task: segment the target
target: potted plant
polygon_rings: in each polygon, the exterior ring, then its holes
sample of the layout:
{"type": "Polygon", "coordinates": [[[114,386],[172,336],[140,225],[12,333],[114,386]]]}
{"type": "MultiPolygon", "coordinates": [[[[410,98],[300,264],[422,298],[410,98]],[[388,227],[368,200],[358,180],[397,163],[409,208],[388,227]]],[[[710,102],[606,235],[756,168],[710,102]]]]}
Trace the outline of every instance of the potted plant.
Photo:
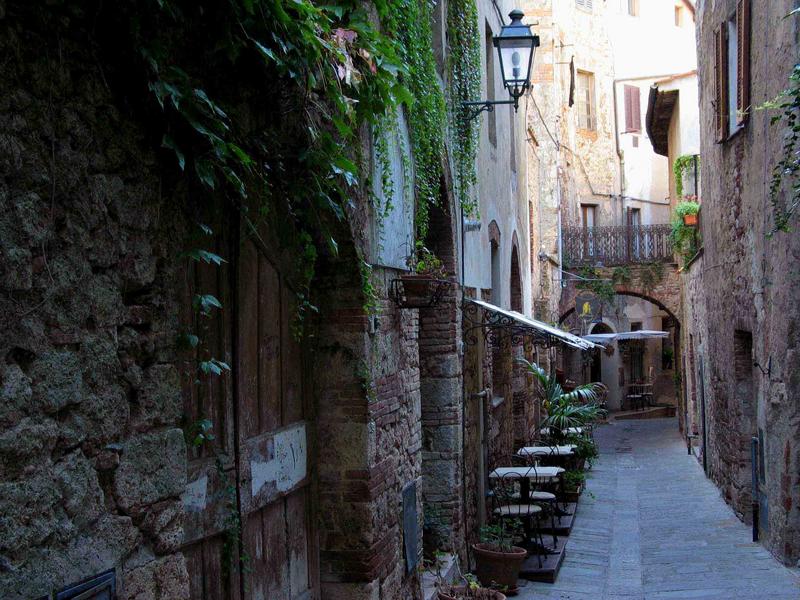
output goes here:
{"type": "Polygon", "coordinates": [[[542,399],[542,405],[548,415],[542,422],[542,426],[549,428],[551,440],[559,445],[565,442],[570,428],[582,427],[591,423],[604,416],[606,412],[598,403],[601,388],[595,383],[577,385],[567,393],[556,378],[548,375],[545,370],[536,364],[520,358],[519,362],[527,368],[528,373],[534,376],[538,382],[542,399]]]}
{"type": "Polygon", "coordinates": [[[596,443],[590,437],[582,435],[580,436],[569,436],[568,442],[576,446],[573,453],[577,460],[577,468],[583,470],[587,463],[590,469],[593,466],[595,459],[600,455],[596,443]]]}
{"type": "Polygon", "coordinates": [[[688,262],[697,252],[698,242],[697,237],[697,217],[701,206],[696,202],[690,201],[685,201],[677,204],[671,226],[671,239],[675,251],[683,256],[684,262],[688,262]]]}
{"type": "Polygon", "coordinates": [[[437,292],[442,284],[447,278],[447,273],[441,260],[420,241],[416,241],[414,250],[411,255],[406,258],[406,263],[410,271],[402,275],[403,294],[406,302],[409,306],[424,306],[430,304],[432,296],[437,292]]]}
{"type": "Polygon", "coordinates": [[[584,472],[579,470],[569,470],[562,473],[563,482],[564,500],[565,502],[574,503],[578,502],[581,493],[585,484],[586,477],[584,472]]]}
{"type": "Polygon", "coordinates": [[[445,580],[441,573],[441,569],[437,564],[436,573],[436,581],[435,585],[437,593],[437,600],[506,600],[506,596],[499,591],[485,588],[479,585],[476,577],[471,574],[462,574],[459,569],[458,573],[460,582],[456,584],[445,580]]]}
{"type": "Polygon", "coordinates": [[[481,541],[471,546],[475,557],[477,578],[484,586],[505,589],[512,593],[516,592],[519,572],[527,554],[526,549],[515,546],[514,542],[522,533],[521,523],[516,519],[501,519],[494,524],[482,527],[480,534],[481,541]]]}

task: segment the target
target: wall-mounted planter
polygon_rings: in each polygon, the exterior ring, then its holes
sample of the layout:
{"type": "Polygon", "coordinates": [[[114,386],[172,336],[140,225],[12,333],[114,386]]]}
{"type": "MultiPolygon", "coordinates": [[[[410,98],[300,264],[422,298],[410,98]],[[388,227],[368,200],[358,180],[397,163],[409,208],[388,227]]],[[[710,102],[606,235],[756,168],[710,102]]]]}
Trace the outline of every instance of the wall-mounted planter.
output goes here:
{"type": "Polygon", "coordinates": [[[404,275],[399,279],[395,279],[391,281],[389,293],[391,299],[399,308],[427,308],[436,306],[451,283],[450,281],[434,278],[430,276],[410,273],[404,275]]]}
{"type": "Polygon", "coordinates": [[[693,214],[684,214],[683,219],[684,225],[692,227],[696,226],[698,222],[698,215],[695,213],[693,214]]]}

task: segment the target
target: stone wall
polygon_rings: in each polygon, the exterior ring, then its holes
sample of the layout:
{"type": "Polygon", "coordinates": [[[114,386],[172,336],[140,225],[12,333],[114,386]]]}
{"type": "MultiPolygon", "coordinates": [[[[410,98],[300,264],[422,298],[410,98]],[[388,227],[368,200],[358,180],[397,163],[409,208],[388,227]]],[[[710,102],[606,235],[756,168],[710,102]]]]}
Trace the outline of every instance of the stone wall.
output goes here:
{"type": "Polygon", "coordinates": [[[94,57],[64,39],[57,53],[46,40],[9,23],[0,28],[0,48],[5,57],[0,69],[0,243],[0,507],[0,597],[22,600],[47,594],[110,568],[116,568],[119,598],[188,598],[188,576],[183,556],[176,551],[182,539],[182,509],[179,499],[186,475],[186,448],[180,424],[182,408],[174,344],[178,334],[177,259],[187,220],[162,191],[155,156],[145,131],[127,116],[110,93],[94,57]]]}
{"type": "MultiPolygon", "coordinates": [[[[701,228],[704,250],[702,288],[709,329],[704,351],[708,362],[707,416],[709,472],[738,513],[746,514],[752,495],[744,474],[750,472],[748,447],[751,436],[760,434],[764,440],[764,481],[760,485],[761,535],[765,545],[788,564],[796,564],[800,554],[800,457],[798,424],[800,417],[800,377],[796,368],[800,346],[797,331],[800,309],[798,302],[800,239],[794,232],[767,237],[774,224],[766,188],[773,165],[780,155],[784,131],[769,124],[770,111],[752,111],[744,128],[722,144],[714,143],[714,31],[735,12],[735,0],[722,0],[698,5],[698,76],[700,83],[702,181],[703,185],[701,228]],[[737,332],[752,335],[752,359],[764,369],[754,368],[749,373],[737,373],[736,346],[737,332]],[[748,407],[738,392],[742,377],[752,378],[755,415],[747,415],[748,407]]],[[[774,97],[789,84],[787,79],[798,52],[798,28],[796,18],[783,18],[795,6],[788,0],[754,4],[751,38],[751,102],[756,106],[774,97]]]]}

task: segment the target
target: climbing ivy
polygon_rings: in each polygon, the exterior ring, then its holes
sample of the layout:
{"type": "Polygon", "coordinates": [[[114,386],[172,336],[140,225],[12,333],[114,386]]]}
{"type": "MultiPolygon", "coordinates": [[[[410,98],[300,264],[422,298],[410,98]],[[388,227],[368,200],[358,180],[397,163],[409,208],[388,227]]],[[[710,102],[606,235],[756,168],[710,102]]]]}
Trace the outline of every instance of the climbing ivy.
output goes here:
{"type": "Polygon", "coordinates": [[[678,201],[683,200],[683,177],[685,172],[693,165],[695,160],[697,160],[697,168],[699,169],[700,156],[690,155],[681,155],[674,160],[673,169],[676,185],[676,193],[678,201]]]}
{"type": "Polygon", "coordinates": [[[479,140],[479,120],[470,116],[469,112],[462,107],[461,102],[477,100],[480,94],[481,78],[480,35],[477,5],[475,0],[451,0],[448,4],[448,13],[447,17],[450,52],[448,59],[448,66],[451,85],[449,97],[450,103],[449,111],[451,134],[455,140],[452,146],[455,176],[455,192],[465,213],[470,216],[477,216],[477,204],[472,193],[472,188],[477,180],[475,165],[479,140]]]}
{"type": "Polygon", "coordinates": [[[425,239],[428,232],[429,208],[439,202],[445,144],[444,139],[446,119],[444,94],[436,73],[436,63],[433,51],[432,14],[433,4],[425,0],[397,0],[392,4],[393,12],[384,16],[383,22],[389,36],[399,40],[399,55],[404,66],[401,81],[410,93],[407,108],[411,146],[414,162],[414,171],[416,206],[415,226],[417,239],[425,239]]]}
{"type": "Polygon", "coordinates": [[[614,281],[603,278],[598,270],[593,267],[586,266],[581,268],[578,273],[580,278],[574,286],[578,289],[589,291],[605,302],[609,303],[613,301],[616,291],[614,285],[614,281]]]}
{"type": "MultiPolygon", "coordinates": [[[[800,182],[797,176],[800,171],[800,150],[798,143],[800,136],[800,63],[794,65],[789,77],[790,85],[772,101],[765,103],[757,108],[778,110],[779,114],[774,115],[771,119],[771,125],[780,124],[784,129],[781,157],[773,166],[769,189],[769,197],[772,208],[774,227],[768,234],[770,238],[776,233],[790,231],[790,223],[800,204],[800,182]],[[787,197],[781,193],[788,185],[787,197]]],[[[790,15],[800,14],[800,9],[795,9],[790,15]]]]}

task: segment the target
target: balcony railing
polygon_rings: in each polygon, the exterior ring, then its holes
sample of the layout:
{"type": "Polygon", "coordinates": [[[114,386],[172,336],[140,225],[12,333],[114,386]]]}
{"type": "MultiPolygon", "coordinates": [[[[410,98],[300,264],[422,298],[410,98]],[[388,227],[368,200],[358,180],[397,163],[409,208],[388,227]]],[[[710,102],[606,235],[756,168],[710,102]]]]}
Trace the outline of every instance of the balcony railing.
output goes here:
{"type": "Polygon", "coordinates": [[[660,262],[670,262],[674,261],[672,243],[670,237],[671,225],[653,225],[631,226],[564,227],[562,231],[562,244],[564,259],[567,264],[573,266],[596,265],[610,266],[637,263],[660,262]]]}

